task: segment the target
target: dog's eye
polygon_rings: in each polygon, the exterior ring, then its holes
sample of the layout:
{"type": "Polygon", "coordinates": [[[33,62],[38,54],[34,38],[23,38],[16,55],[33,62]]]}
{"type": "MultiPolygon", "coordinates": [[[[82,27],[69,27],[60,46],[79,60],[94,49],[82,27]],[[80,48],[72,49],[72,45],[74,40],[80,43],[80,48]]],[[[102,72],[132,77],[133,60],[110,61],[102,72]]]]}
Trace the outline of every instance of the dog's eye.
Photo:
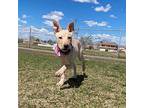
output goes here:
{"type": "Polygon", "coordinates": [[[62,39],[62,37],[59,37],[59,39],[62,39]]]}
{"type": "Polygon", "coordinates": [[[68,39],[71,39],[71,37],[68,37],[68,39]]]}

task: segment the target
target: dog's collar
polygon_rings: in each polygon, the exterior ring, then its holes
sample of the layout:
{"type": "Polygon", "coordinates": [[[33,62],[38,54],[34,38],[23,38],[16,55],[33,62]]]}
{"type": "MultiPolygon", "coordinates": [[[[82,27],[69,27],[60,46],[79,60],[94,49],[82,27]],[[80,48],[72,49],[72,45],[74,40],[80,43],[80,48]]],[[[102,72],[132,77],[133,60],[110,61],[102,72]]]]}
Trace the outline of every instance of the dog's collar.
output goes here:
{"type": "Polygon", "coordinates": [[[59,48],[57,44],[54,44],[53,47],[54,53],[58,56],[68,55],[71,51],[73,48],[72,44],[71,46],[71,49],[67,50],[69,51],[64,52],[59,48]]]}
{"type": "Polygon", "coordinates": [[[60,49],[57,44],[54,44],[53,47],[54,52],[57,56],[61,56],[60,49]]]}

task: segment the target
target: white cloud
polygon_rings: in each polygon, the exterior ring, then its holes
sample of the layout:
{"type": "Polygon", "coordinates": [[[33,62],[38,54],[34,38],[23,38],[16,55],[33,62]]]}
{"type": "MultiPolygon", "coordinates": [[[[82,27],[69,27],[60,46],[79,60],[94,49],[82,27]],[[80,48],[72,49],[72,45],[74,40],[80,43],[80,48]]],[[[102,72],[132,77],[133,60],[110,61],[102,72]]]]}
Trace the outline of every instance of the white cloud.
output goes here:
{"type": "MultiPolygon", "coordinates": [[[[31,29],[31,35],[35,37],[39,38],[43,40],[54,39],[55,37],[53,31],[50,31],[44,28],[38,28],[34,26],[31,26],[32,31],[31,29]]],[[[31,27],[26,27],[22,28],[24,27],[19,27],[18,32],[19,33],[19,37],[27,39],[29,38],[30,28],[31,27]]]]}
{"type": "Polygon", "coordinates": [[[21,23],[26,24],[27,24],[27,21],[25,20],[21,20],[21,23]]]}
{"type": "Polygon", "coordinates": [[[18,21],[23,24],[27,24],[27,21],[25,20],[21,20],[23,19],[18,18],[18,21]]]}
{"type": "Polygon", "coordinates": [[[96,7],[94,10],[97,12],[108,12],[111,8],[111,6],[112,5],[108,4],[104,7],[105,6],[96,7]]]}
{"type": "Polygon", "coordinates": [[[116,19],[118,18],[114,15],[112,14],[108,17],[116,19]]]}
{"type": "Polygon", "coordinates": [[[33,26],[32,27],[32,36],[37,37],[43,40],[48,40],[49,39],[54,40],[55,37],[53,31],[48,31],[47,29],[43,28],[37,28],[33,26]]]}
{"type": "Polygon", "coordinates": [[[42,15],[42,18],[46,21],[42,22],[48,26],[53,26],[52,20],[54,20],[58,21],[62,20],[62,19],[64,15],[64,13],[60,11],[51,11],[51,12],[45,15],[42,15]]]}
{"type": "Polygon", "coordinates": [[[89,21],[83,21],[90,27],[97,25],[97,22],[92,20],[87,20],[89,21]]]}
{"type": "Polygon", "coordinates": [[[83,3],[91,3],[98,4],[100,3],[96,0],[74,0],[72,1],[83,3]]]}
{"type": "Polygon", "coordinates": [[[26,19],[27,17],[26,13],[25,15],[24,13],[22,16],[23,19],[26,19]]]}
{"type": "Polygon", "coordinates": [[[103,21],[99,23],[97,23],[97,26],[107,26],[109,24],[107,22],[103,21]]]}
{"type": "Polygon", "coordinates": [[[108,42],[114,42],[121,45],[126,45],[126,40],[125,36],[121,36],[121,40],[120,41],[120,36],[112,34],[104,33],[93,34],[85,33],[86,34],[81,35],[85,37],[86,36],[91,36],[91,40],[92,39],[94,43],[97,42],[103,41],[108,42]]]}
{"type": "Polygon", "coordinates": [[[52,21],[47,20],[46,19],[43,23],[49,26],[53,26],[53,25],[52,21]]]}
{"type": "Polygon", "coordinates": [[[84,21],[89,27],[96,26],[107,26],[108,24],[108,23],[104,21],[100,22],[99,22],[92,20],[86,20],[88,21],[84,21]]]}
{"type": "Polygon", "coordinates": [[[102,38],[105,39],[113,37],[109,34],[96,34],[95,36],[98,38],[102,38]]]}
{"type": "Polygon", "coordinates": [[[106,27],[110,28],[113,27],[109,25],[106,27]]]}
{"type": "MultiPolygon", "coordinates": [[[[40,36],[42,35],[40,34],[50,35],[54,35],[53,31],[48,31],[47,29],[43,28],[38,28],[34,26],[31,26],[31,30],[32,36],[34,34],[40,36]]],[[[21,27],[23,26],[19,25],[19,31],[22,33],[29,33],[30,31],[30,27],[25,26],[27,27],[21,27]]],[[[28,35],[29,37],[29,34],[28,35]]]]}
{"type": "Polygon", "coordinates": [[[26,39],[28,39],[29,35],[29,31],[30,31],[29,27],[25,27],[19,26],[18,29],[18,37],[26,39]]]}
{"type": "Polygon", "coordinates": [[[33,26],[31,26],[32,30],[32,33],[37,34],[35,35],[41,36],[41,34],[48,35],[53,35],[53,32],[51,32],[44,28],[37,28],[33,26]]]}
{"type": "Polygon", "coordinates": [[[46,19],[47,20],[54,20],[58,21],[61,20],[64,15],[63,12],[59,11],[53,11],[47,14],[42,16],[42,18],[46,19]]]}
{"type": "Polygon", "coordinates": [[[22,18],[18,18],[18,21],[23,24],[27,24],[26,18],[29,17],[25,14],[24,14],[20,17],[22,18]]]}
{"type": "Polygon", "coordinates": [[[114,42],[121,45],[126,45],[126,36],[121,36],[121,37],[116,35],[108,34],[103,33],[101,34],[92,34],[91,36],[98,41],[100,41],[104,40],[110,42],[114,42]]]}
{"type": "Polygon", "coordinates": [[[107,34],[104,33],[100,34],[93,34],[92,36],[94,37],[100,41],[105,40],[103,41],[114,42],[118,44],[119,44],[120,37],[118,36],[107,34]]]}
{"type": "Polygon", "coordinates": [[[126,36],[122,36],[121,39],[121,43],[119,44],[123,45],[126,45],[126,36]]]}

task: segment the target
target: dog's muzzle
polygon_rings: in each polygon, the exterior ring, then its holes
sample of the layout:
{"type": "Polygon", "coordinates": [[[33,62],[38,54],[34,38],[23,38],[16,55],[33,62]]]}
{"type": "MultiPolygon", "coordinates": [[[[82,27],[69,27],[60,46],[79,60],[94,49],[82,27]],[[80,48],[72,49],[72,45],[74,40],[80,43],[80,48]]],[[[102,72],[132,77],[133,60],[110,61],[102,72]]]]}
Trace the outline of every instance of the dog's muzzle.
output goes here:
{"type": "Polygon", "coordinates": [[[64,45],[64,48],[60,50],[62,54],[66,55],[69,54],[72,49],[72,45],[64,45]]]}

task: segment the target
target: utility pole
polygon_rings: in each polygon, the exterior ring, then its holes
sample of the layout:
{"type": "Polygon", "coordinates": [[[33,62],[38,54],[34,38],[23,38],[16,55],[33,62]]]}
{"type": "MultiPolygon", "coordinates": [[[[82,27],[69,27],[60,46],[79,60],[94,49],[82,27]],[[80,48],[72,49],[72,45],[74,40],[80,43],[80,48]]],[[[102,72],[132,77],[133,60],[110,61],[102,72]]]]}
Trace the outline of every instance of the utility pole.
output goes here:
{"type": "Polygon", "coordinates": [[[29,49],[31,46],[31,27],[30,25],[30,29],[29,38],[29,49]]]}
{"type": "MultiPolygon", "coordinates": [[[[74,33],[76,36],[77,39],[78,37],[79,27],[76,28],[78,29],[75,29],[74,33]]],[[[74,19],[73,21],[74,23],[75,28],[77,25],[77,19],[74,19]]]]}
{"type": "Polygon", "coordinates": [[[120,51],[120,47],[122,34],[122,29],[120,29],[120,34],[118,46],[117,52],[117,56],[119,59],[120,53],[119,55],[120,51]]]}

